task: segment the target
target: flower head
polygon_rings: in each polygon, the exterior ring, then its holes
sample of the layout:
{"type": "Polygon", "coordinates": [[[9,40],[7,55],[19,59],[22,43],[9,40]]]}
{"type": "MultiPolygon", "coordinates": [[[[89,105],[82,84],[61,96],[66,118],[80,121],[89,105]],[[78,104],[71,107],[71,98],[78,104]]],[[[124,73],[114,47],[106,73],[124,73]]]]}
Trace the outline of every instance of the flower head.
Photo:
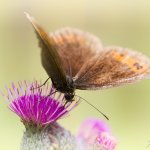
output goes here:
{"type": "Polygon", "coordinates": [[[116,146],[117,143],[115,138],[111,135],[111,133],[110,129],[106,123],[98,119],[91,118],[86,120],[82,123],[82,124],[79,130],[78,138],[80,146],[82,142],[82,144],[84,148],[83,149],[86,147],[87,150],[92,150],[94,146],[94,149],[97,150],[114,150],[116,146]]]}
{"type": "Polygon", "coordinates": [[[89,144],[93,144],[97,136],[103,132],[110,132],[110,130],[106,123],[105,123],[102,121],[98,119],[90,118],[88,119],[86,119],[81,125],[79,130],[79,134],[78,136],[83,139],[87,141],[88,141],[89,144]]]}
{"type": "Polygon", "coordinates": [[[64,106],[65,102],[64,95],[60,93],[58,94],[55,93],[55,89],[47,84],[41,88],[38,87],[38,82],[36,81],[32,83],[31,82],[27,83],[26,81],[22,82],[19,82],[16,86],[13,82],[10,88],[7,88],[7,96],[5,96],[9,101],[9,108],[15,113],[19,116],[25,125],[31,125],[40,127],[46,125],[59,119],[68,114],[72,108],[73,108],[77,105],[79,101],[77,101],[74,103],[68,103],[64,106]]]}

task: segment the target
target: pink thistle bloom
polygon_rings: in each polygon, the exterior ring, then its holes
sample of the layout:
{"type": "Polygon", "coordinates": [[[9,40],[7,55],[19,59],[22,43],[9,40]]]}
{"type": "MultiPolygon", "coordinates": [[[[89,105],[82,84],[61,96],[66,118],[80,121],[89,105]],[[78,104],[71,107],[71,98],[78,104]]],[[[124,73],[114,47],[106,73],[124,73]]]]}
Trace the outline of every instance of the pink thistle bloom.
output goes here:
{"type": "Polygon", "coordinates": [[[117,142],[115,138],[111,135],[109,134],[111,133],[106,132],[102,132],[96,139],[94,147],[95,147],[95,150],[97,149],[98,150],[114,150],[117,144],[117,142]]]}
{"type": "Polygon", "coordinates": [[[87,148],[87,150],[93,150],[94,147],[94,150],[115,150],[117,143],[116,139],[111,135],[111,133],[110,129],[106,123],[98,119],[90,118],[92,119],[88,119],[83,122],[79,130],[78,139],[80,145],[84,145],[82,146],[83,148],[81,149],[87,148]]]}
{"type": "Polygon", "coordinates": [[[19,82],[16,86],[13,82],[10,88],[7,88],[7,95],[1,94],[4,96],[9,100],[9,108],[21,118],[22,122],[26,125],[31,125],[35,126],[40,127],[44,126],[50,123],[54,122],[63,117],[67,115],[79,102],[79,101],[74,102],[76,103],[68,103],[64,106],[65,102],[64,95],[59,93],[60,94],[55,94],[55,89],[47,84],[44,86],[40,88],[35,88],[39,85],[36,81],[32,83],[31,82],[27,83],[26,81],[23,82],[19,82]]]}

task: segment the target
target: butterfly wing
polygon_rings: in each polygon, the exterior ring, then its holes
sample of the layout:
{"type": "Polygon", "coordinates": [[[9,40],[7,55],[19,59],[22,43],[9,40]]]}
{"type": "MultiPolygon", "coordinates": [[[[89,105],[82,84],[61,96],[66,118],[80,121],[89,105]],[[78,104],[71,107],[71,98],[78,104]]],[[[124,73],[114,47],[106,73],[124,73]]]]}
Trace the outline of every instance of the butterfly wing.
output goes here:
{"type": "Polygon", "coordinates": [[[66,86],[66,76],[61,59],[58,54],[56,48],[55,48],[53,39],[51,39],[48,35],[43,29],[40,25],[38,25],[34,18],[33,18],[26,13],[26,15],[29,21],[30,21],[34,28],[36,33],[39,40],[39,44],[42,50],[41,52],[42,64],[46,71],[49,76],[50,76],[55,87],[56,88],[66,86]]]}
{"type": "Polygon", "coordinates": [[[50,36],[55,42],[55,46],[63,63],[64,68],[67,75],[73,77],[78,73],[81,68],[87,61],[98,53],[102,50],[102,45],[99,39],[93,35],[89,33],[73,28],[67,27],[65,28],[63,28],[55,32],[50,34],[50,36]]]}
{"type": "Polygon", "coordinates": [[[75,85],[77,89],[101,89],[108,88],[116,86],[119,86],[127,83],[131,83],[142,79],[150,77],[150,59],[149,59],[145,56],[139,53],[132,50],[126,49],[119,47],[109,47],[107,48],[106,48],[102,51],[96,56],[92,58],[86,63],[84,65],[78,73],[75,78],[76,78],[75,85]]]}
{"type": "Polygon", "coordinates": [[[145,56],[139,53],[130,50],[117,47],[112,47],[103,49],[100,41],[94,36],[86,32],[81,31],[77,29],[71,28],[64,28],[57,31],[53,33],[48,36],[44,30],[36,23],[34,19],[27,15],[28,18],[34,27],[36,32],[39,39],[40,45],[42,49],[42,62],[43,66],[49,75],[52,79],[53,83],[57,85],[66,85],[66,75],[70,76],[74,78],[76,89],[100,89],[112,87],[134,82],[150,76],[150,60],[145,56]]]}

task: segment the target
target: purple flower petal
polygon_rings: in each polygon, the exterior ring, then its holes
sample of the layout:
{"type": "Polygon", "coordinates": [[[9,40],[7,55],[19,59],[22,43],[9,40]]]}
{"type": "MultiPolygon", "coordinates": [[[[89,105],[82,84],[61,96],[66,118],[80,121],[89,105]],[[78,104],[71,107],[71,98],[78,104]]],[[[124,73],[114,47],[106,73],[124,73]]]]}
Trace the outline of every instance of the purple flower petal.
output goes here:
{"type": "Polygon", "coordinates": [[[94,149],[102,150],[100,149],[107,150],[115,150],[117,144],[117,140],[107,132],[102,132],[96,139],[94,147],[96,148],[94,149]]]}

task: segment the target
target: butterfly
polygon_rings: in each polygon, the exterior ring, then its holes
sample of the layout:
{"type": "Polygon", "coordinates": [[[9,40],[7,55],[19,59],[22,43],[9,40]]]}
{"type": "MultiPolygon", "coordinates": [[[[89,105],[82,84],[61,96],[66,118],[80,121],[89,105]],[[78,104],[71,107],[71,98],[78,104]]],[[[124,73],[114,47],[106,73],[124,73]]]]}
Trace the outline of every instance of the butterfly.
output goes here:
{"type": "Polygon", "coordinates": [[[105,89],[120,86],[128,83],[132,83],[140,80],[146,78],[150,77],[150,59],[138,52],[129,49],[116,46],[107,47],[103,47],[101,41],[95,36],[87,32],[82,31],[78,29],[68,27],[60,29],[53,33],[48,34],[37,22],[33,17],[26,13],[27,18],[30,21],[34,28],[39,41],[39,45],[41,49],[41,58],[42,64],[48,75],[51,79],[53,84],[57,91],[64,93],[65,98],[67,102],[72,102],[75,94],[75,89],[86,90],[92,90],[105,89]]]}

